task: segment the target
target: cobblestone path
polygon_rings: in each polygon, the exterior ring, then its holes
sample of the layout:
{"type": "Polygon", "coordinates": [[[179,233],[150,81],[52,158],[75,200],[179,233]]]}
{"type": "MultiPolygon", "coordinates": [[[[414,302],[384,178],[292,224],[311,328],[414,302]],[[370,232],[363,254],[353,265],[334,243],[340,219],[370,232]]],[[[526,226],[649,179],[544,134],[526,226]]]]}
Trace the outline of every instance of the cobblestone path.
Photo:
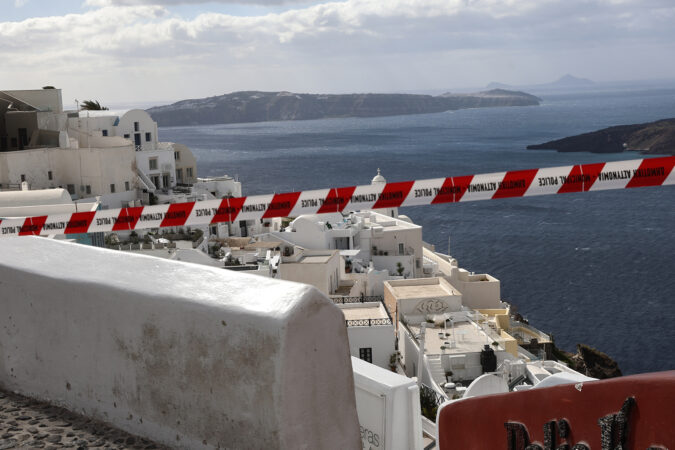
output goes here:
{"type": "Polygon", "coordinates": [[[58,407],[0,390],[0,450],[17,448],[26,449],[40,448],[45,449],[73,448],[78,449],[165,449],[165,447],[152,442],[58,407]]]}

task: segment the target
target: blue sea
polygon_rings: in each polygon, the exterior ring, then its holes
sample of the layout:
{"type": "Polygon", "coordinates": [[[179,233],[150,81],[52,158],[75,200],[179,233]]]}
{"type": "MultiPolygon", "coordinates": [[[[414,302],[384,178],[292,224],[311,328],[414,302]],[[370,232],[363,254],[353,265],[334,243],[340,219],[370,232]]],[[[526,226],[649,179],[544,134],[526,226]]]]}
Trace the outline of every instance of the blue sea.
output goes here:
{"type": "MultiPolygon", "coordinates": [[[[535,326],[554,335],[557,346],[573,352],[577,343],[589,344],[615,358],[624,374],[675,369],[675,186],[669,186],[403,208],[402,212],[424,227],[424,239],[443,252],[449,250],[464,268],[479,273],[487,272],[501,280],[502,296],[535,326]]],[[[183,127],[160,127],[159,139],[187,144],[197,157],[199,176],[237,175],[246,195],[368,184],[379,167],[388,182],[640,158],[638,153],[609,154],[571,153],[525,150],[525,146],[614,125],[636,123],[675,117],[675,88],[649,89],[596,93],[542,95],[542,105],[529,107],[470,109],[444,113],[373,118],[355,118],[183,127]]]]}

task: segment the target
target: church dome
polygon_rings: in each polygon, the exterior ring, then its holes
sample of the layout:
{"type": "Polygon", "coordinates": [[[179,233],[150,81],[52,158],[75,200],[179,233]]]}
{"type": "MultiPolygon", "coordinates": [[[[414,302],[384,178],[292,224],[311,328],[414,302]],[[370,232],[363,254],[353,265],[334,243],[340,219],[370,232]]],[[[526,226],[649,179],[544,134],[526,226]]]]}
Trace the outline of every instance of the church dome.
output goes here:
{"type": "Polygon", "coordinates": [[[386,179],[381,175],[380,170],[378,167],[377,171],[377,175],[372,179],[371,184],[386,184],[386,179]]]}

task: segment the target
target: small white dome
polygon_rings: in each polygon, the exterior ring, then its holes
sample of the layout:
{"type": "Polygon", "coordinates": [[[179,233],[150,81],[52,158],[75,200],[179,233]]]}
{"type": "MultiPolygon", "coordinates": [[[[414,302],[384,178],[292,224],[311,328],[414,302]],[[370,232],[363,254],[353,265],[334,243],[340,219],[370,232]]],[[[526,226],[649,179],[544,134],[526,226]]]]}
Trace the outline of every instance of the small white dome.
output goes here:
{"type": "Polygon", "coordinates": [[[386,184],[386,179],[381,175],[380,170],[378,167],[377,171],[377,175],[372,179],[371,184],[386,184]]]}

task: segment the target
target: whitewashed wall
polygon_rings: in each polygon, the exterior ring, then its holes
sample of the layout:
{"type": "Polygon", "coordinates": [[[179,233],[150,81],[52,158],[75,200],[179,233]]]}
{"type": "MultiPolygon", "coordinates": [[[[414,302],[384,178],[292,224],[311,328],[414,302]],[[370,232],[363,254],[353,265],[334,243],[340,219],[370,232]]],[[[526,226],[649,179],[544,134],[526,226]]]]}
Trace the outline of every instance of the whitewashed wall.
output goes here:
{"type": "Polygon", "coordinates": [[[6,238],[0,240],[0,385],[102,420],[133,433],[179,448],[208,448],[357,449],[360,445],[347,333],[342,312],[315,289],[308,286],[195,265],[38,238],[6,238]]]}
{"type": "Polygon", "coordinates": [[[360,348],[372,348],[372,364],[388,370],[390,362],[391,355],[395,353],[395,347],[394,343],[395,339],[394,329],[393,325],[379,325],[375,326],[352,326],[348,327],[348,332],[351,355],[359,359],[359,352],[360,348]]]}

